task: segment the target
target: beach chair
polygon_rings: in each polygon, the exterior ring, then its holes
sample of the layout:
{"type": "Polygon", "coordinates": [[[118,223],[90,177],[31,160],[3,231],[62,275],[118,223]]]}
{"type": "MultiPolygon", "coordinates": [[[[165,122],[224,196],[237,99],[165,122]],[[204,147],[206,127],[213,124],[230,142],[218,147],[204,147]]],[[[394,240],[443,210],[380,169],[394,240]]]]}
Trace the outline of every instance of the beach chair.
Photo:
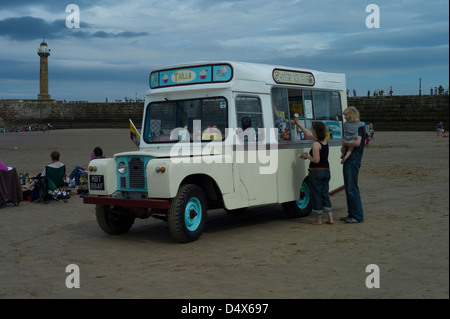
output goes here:
{"type": "Polygon", "coordinates": [[[42,198],[46,204],[50,199],[59,200],[63,200],[66,204],[70,196],[69,191],[67,187],[68,185],[65,180],[66,180],[66,174],[65,165],[58,168],[54,168],[46,165],[46,172],[44,177],[42,177],[40,191],[41,200],[42,198]]]}

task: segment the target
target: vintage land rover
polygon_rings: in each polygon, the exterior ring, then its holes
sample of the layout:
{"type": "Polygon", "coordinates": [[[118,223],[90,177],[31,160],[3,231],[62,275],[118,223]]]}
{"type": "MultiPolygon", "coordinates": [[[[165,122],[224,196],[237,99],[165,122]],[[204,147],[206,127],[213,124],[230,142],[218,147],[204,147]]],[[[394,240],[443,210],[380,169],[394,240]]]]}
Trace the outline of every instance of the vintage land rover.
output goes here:
{"type": "Polygon", "coordinates": [[[330,189],[332,194],[344,189],[340,155],[343,122],[342,113],[347,105],[345,75],[295,68],[239,62],[200,62],[154,70],[150,73],[139,142],[139,150],[116,154],[111,158],[92,160],[89,164],[89,195],[82,200],[87,204],[94,204],[98,224],[107,234],[123,234],[131,228],[136,218],[156,217],[167,221],[171,233],[178,242],[190,242],[198,239],[204,229],[208,209],[222,208],[232,212],[240,212],[249,207],[281,204],[289,217],[307,216],[311,210],[307,180],[309,162],[298,158],[301,153],[309,151],[313,141],[307,140],[291,121],[296,115],[310,131],[313,121],[322,121],[326,124],[330,148],[329,158],[331,174],[330,189]]]}

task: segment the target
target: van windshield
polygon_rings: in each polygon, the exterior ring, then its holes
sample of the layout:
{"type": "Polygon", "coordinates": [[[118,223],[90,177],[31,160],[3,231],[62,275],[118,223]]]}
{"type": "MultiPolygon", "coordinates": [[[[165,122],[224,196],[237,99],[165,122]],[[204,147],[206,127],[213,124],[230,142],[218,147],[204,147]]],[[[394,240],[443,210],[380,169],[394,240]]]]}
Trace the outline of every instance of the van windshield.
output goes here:
{"type": "Polygon", "coordinates": [[[146,143],[165,142],[176,142],[180,140],[193,140],[196,136],[203,141],[209,141],[213,139],[225,140],[225,130],[228,126],[228,105],[227,100],[223,97],[210,98],[166,101],[153,102],[148,105],[146,111],[143,133],[143,138],[146,143]]]}

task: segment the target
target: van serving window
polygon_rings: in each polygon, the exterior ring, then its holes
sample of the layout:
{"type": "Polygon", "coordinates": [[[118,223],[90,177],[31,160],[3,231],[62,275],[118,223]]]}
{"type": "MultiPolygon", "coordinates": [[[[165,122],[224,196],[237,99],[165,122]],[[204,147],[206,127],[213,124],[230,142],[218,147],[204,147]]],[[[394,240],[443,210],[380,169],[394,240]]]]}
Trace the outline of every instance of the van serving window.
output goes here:
{"type": "Polygon", "coordinates": [[[340,139],[342,136],[342,109],[340,96],[338,91],[308,90],[274,87],[272,90],[272,97],[274,121],[274,127],[278,129],[278,142],[301,141],[305,139],[300,129],[290,121],[295,118],[295,114],[297,114],[302,124],[311,131],[313,121],[323,121],[327,128],[327,139],[340,139]]]}

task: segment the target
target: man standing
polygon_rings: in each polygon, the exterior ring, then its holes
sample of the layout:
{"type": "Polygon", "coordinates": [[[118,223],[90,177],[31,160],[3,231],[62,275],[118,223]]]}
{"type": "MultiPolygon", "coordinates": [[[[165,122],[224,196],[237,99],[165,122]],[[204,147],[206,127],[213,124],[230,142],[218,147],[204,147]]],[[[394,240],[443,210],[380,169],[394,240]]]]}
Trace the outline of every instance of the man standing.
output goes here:
{"type": "Polygon", "coordinates": [[[349,147],[351,146],[355,147],[353,151],[343,164],[343,169],[344,183],[346,194],[346,198],[348,210],[348,216],[339,218],[349,224],[360,223],[364,221],[364,217],[361,198],[358,183],[359,171],[361,164],[365,143],[365,126],[359,128],[358,133],[358,138],[347,143],[343,141],[343,146],[349,147]]]}

